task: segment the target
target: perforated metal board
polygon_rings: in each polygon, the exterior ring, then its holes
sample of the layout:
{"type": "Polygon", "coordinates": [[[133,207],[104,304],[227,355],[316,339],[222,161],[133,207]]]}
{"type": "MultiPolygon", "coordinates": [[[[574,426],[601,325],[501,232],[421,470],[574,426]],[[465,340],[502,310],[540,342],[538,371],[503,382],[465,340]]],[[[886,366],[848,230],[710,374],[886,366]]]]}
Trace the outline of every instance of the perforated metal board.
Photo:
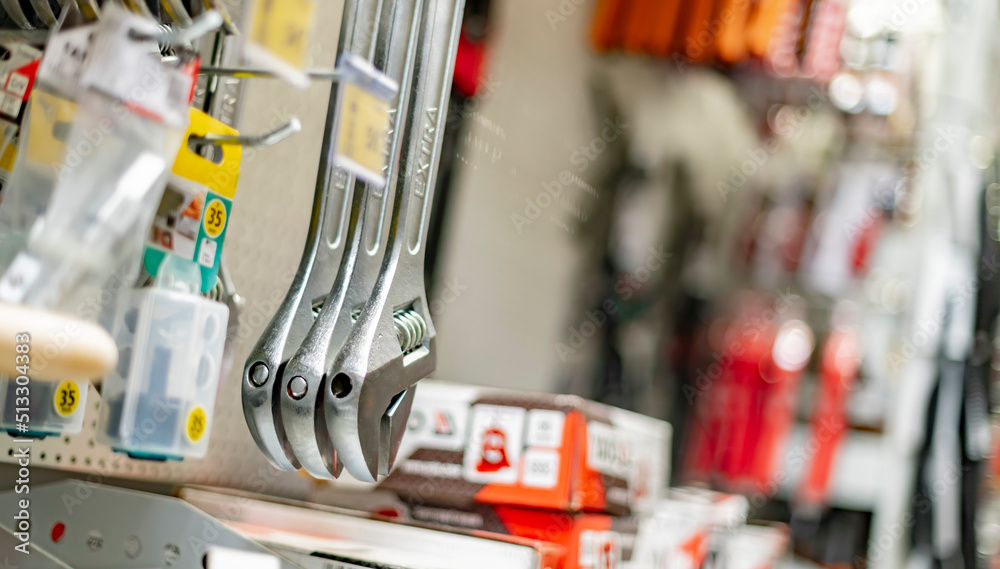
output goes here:
{"type": "MultiPolygon", "coordinates": [[[[303,131],[275,147],[245,151],[240,182],[228,231],[225,254],[237,291],[247,302],[241,313],[234,367],[224,381],[216,406],[208,454],[204,459],[160,462],[134,460],[98,444],[94,438],[100,398],[91,388],[84,430],[79,434],[48,438],[32,443],[32,465],[95,474],[101,480],[113,477],[224,487],[290,497],[305,497],[317,483],[303,474],[282,472],[270,465],[254,444],[243,418],[239,385],[243,362],[286,291],[297,266],[304,242],[315,182],[330,84],[317,83],[302,92],[277,80],[249,80],[241,101],[240,130],[251,133],[273,129],[294,115],[302,121],[303,131]]],[[[331,67],[337,39],[342,1],[319,2],[319,27],[312,51],[314,67],[331,67]]],[[[0,433],[0,462],[12,462],[11,437],[0,433]]]]}

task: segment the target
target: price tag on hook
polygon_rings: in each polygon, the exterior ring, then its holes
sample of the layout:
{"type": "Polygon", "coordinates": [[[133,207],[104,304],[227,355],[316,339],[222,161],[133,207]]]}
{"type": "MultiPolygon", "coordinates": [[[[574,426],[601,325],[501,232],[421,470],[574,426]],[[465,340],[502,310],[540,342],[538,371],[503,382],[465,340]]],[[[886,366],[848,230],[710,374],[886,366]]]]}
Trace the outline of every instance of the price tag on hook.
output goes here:
{"type": "Polygon", "coordinates": [[[396,83],[377,70],[366,61],[351,55],[345,55],[339,65],[342,76],[334,126],[333,162],[336,166],[377,187],[383,187],[386,183],[385,173],[390,152],[389,138],[393,121],[393,110],[390,103],[399,91],[396,83]]]}
{"type": "Polygon", "coordinates": [[[271,70],[297,87],[303,88],[309,85],[309,79],[305,72],[313,30],[315,26],[317,0],[256,0],[247,6],[248,21],[243,26],[249,31],[242,35],[244,56],[253,65],[271,70]]]}

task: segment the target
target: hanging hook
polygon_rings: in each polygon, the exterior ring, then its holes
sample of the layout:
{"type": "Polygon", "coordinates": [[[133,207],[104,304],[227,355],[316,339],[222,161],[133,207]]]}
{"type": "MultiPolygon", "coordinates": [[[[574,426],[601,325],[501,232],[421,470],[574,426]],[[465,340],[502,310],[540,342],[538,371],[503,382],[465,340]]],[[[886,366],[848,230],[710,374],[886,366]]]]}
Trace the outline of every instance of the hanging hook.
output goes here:
{"type": "MultiPolygon", "coordinates": [[[[203,75],[236,77],[239,78],[277,78],[277,75],[271,71],[258,68],[226,67],[205,66],[200,68],[199,73],[203,75]]],[[[340,79],[342,74],[337,69],[311,69],[304,72],[310,79],[329,80],[337,83],[340,79]]]]}
{"type": "Polygon", "coordinates": [[[301,131],[301,122],[294,116],[288,123],[270,132],[257,135],[225,135],[209,133],[203,136],[191,136],[189,140],[196,144],[231,145],[239,145],[249,147],[270,147],[301,131]]]}

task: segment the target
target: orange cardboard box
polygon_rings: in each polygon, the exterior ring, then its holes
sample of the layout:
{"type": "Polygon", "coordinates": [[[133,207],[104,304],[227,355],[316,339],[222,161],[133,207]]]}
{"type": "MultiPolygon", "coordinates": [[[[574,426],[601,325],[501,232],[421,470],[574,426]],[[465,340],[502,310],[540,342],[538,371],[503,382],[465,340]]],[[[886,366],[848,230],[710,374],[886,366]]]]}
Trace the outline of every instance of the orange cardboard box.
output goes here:
{"type": "Polygon", "coordinates": [[[466,510],[417,505],[412,507],[409,513],[413,521],[429,527],[443,527],[456,531],[472,531],[474,535],[506,535],[524,539],[547,542],[560,547],[566,553],[561,565],[561,569],[624,569],[632,555],[632,548],[640,521],[634,517],[616,517],[603,514],[581,514],[498,505],[481,504],[466,510]]]}
{"type": "Polygon", "coordinates": [[[669,470],[670,426],[665,422],[572,396],[519,392],[424,380],[420,383],[393,471],[377,485],[379,489],[392,491],[411,504],[444,506],[465,510],[475,504],[505,505],[575,512],[594,512],[625,515],[647,511],[663,497],[669,470]]]}

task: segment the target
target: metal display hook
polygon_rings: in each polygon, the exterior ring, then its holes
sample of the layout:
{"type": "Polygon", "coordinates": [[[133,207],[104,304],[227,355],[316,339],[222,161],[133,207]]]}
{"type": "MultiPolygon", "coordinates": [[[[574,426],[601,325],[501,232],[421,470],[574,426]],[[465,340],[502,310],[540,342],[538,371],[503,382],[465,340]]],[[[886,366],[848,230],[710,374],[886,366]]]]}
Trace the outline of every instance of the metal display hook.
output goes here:
{"type": "MultiPolygon", "coordinates": [[[[220,76],[243,78],[280,78],[274,72],[267,70],[258,68],[236,67],[227,67],[205,66],[199,70],[199,75],[220,76]]],[[[341,71],[334,69],[311,69],[304,72],[310,79],[323,80],[328,80],[336,83],[340,81],[342,76],[341,71]]]]}
{"type": "Polygon", "coordinates": [[[248,147],[270,147],[301,131],[302,127],[299,119],[292,117],[289,122],[269,132],[255,135],[230,135],[209,133],[203,136],[192,136],[188,139],[196,145],[238,145],[248,147]]]}

